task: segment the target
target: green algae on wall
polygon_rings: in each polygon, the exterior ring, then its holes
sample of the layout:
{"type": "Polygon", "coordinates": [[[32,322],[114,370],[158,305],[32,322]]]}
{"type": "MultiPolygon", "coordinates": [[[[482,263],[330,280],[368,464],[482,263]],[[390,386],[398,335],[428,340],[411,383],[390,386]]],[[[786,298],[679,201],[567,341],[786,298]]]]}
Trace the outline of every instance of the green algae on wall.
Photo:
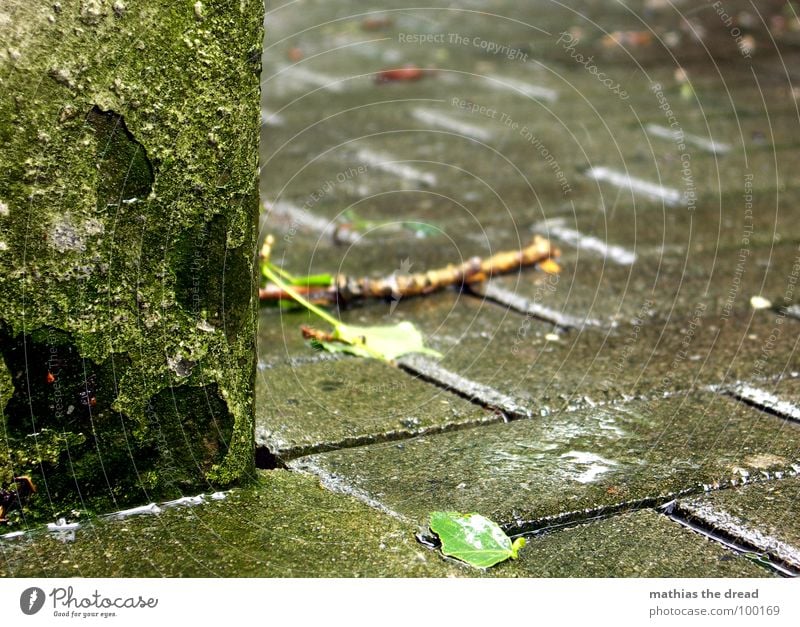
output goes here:
{"type": "Polygon", "coordinates": [[[0,436],[0,488],[8,488],[14,476],[30,475],[40,489],[23,510],[31,519],[67,514],[74,509],[104,510],[235,483],[253,473],[253,399],[256,298],[253,267],[257,222],[257,148],[260,108],[259,83],[263,6],[261,0],[90,0],[47,3],[12,0],[0,5],[0,340],[0,436]]]}

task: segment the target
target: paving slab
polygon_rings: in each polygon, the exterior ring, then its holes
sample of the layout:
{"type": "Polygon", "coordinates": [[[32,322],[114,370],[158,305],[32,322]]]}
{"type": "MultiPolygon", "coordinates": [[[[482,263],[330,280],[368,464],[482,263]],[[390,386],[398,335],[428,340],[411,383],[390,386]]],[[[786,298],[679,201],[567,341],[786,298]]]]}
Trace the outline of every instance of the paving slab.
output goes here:
{"type": "Polygon", "coordinates": [[[257,380],[264,376],[264,371],[281,364],[293,363],[297,366],[301,363],[311,363],[322,360],[343,358],[342,356],[322,353],[313,349],[308,341],[303,338],[301,330],[301,325],[309,325],[318,324],[317,318],[305,310],[298,309],[282,310],[277,307],[262,305],[259,313],[258,336],[258,367],[257,380]]]}
{"type": "MultiPolygon", "coordinates": [[[[408,63],[437,68],[466,67],[487,72],[486,65],[496,65],[522,73],[533,73],[542,66],[560,64],[590,78],[602,89],[609,90],[580,63],[589,58],[598,69],[623,80],[661,68],[672,72],[680,66],[718,77],[722,75],[730,82],[736,82],[737,77],[752,78],[748,71],[754,60],[743,60],[727,30],[713,11],[693,16],[705,33],[697,40],[685,27],[684,18],[673,13],[626,5],[622,8],[598,4],[596,10],[586,7],[560,7],[552,3],[523,6],[507,2],[498,2],[487,15],[482,4],[463,3],[458,7],[429,7],[414,14],[400,2],[390,6],[370,5],[371,10],[385,9],[378,17],[391,22],[376,31],[363,31],[360,26],[365,14],[354,9],[351,17],[342,13],[332,23],[329,8],[310,5],[302,16],[275,15],[276,43],[265,58],[267,65],[281,66],[280,58],[291,47],[298,47],[306,53],[303,65],[311,64],[332,74],[361,74],[408,63]],[[638,45],[613,45],[611,32],[639,32],[652,26],[652,40],[638,45]],[[561,34],[569,29],[580,38],[571,49],[561,34]],[[475,10],[481,11],[480,20],[475,17],[475,10]]],[[[271,73],[265,73],[271,80],[267,93],[288,97],[317,86],[313,81],[302,81],[286,73],[273,77],[271,73]]],[[[771,41],[756,18],[752,31],[760,42],[756,62],[770,56],[771,41]]],[[[732,15],[751,7],[744,2],[736,9],[730,1],[727,5],[732,15]]],[[[781,9],[782,0],[774,0],[773,10],[781,9]]]]}
{"type": "Polygon", "coordinates": [[[420,380],[397,368],[376,360],[352,358],[304,365],[299,367],[285,366],[266,370],[259,374],[256,389],[256,444],[269,450],[271,454],[283,460],[311,453],[376,442],[394,440],[413,436],[502,421],[502,415],[488,411],[435,386],[420,380]]]}
{"type": "Polygon", "coordinates": [[[668,126],[654,102],[644,117],[600,118],[590,110],[570,114],[557,104],[542,110],[542,104],[509,94],[483,96],[468,87],[440,99],[380,102],[356,113],[339,113],[324,125],[314,125],[305,133],[286,128],[286,146],[273,154],[262,184],[266,197],[308,207],[322,218],[343,220],[343,211],[379,217],[390,223],[398,219],[427,221],[447,231],[451,224],[441,216],[476,219],[480,223],[509,212],[522,224],[531,212],[549,213],[554,205],[569,209],[572,203],[594,202],[598,206],[613,204],[621,196],[641,210],[653,211],[663,206],[688,207],[683,195],[691,192],[696,198],[691,207],[713,206],[717,196],[743,187],[745,175],[752,175],[747,184],[757,193],[769,193],[777,185],[786,190],[800,183],[791,157],[797,145],[798,126],[797,111],[740,118],[730,111],[711,128],[706,118],[688,118],[680,128],[688,134],[707,137],[731,147],[725,155],[710,154],[687,142],[682,150],[674,141],[648,133],[649,124],[668,126]],[[602,168],[669,189],[675,199],[596,180],[586,174],[592,168],[602,168]],[[344,125],[382,130],[343,143],[336,130],[344,125]],[[430,219],[424,203],[431,204],[439,221],[430,219]],[[469,113],[475,107],[486,113],[469,113]]]}
{"type": "MultiPolygon", "coordinates": [[[[785,209],[798,199],[796,187],[777,195],[763,191],[764,185],[776,185],[775,175],[761,173],[748,180],[740,169],[723,176],[713,171],[709,175],[720,181],[692,213],[683,207],[668,207],[580,175],[581,192],[566,201],[558,190],[532,192],[529,183],[501,163],[489,159],[485,176],[501,170],[491,181],[505,190],[501,198],[481,182],[478,189],[466,192],[463,180],[453,183],[461,188],[454,196],[438,191],[398,191],[355,200],[346,192],[332,194],[331,212],[320,205],[304,210],[304,199],[277,203],[302,216],[266,214],[264,230],[277,235],[273,259],[295,273],[341,272],[382,277],[405,268],[419,271],[527,245],[534,232],[551,236],[564,252],[564,261],[570,273],[587,270],[591,288],[598,284],[597,271],[606,271],[615,293],[637,287],[660,289],[659,283],[712,279],[722,287],[742,276],[753,283],[772,278],[775,290],[785,289],[785,275],[797,255],[791,212],[785,209]],[[348,220],[340,215],[349,206],[372,225],[348,233],[357,240],[335,242],[334,229],[348,220]],[[626,280],[631,257],[641,262],[633,265],[635,284],[626,280]],[[774,256],[773,269],[767,272],[766,264],[774,256]],[[618,249],[625,253],[622,258],[611,254],[618,249]],[[420,230],[406,228],[402,224],[417,225],[420,230]]],[[[626,173],[628,164],[624,164],[615,171],[626,173]]],[[[554,182],[553,172],[548,172],[546,180],[554,182]]],[[[774,161],[774,155],[765,155],[766,161],[774,161]]]]}
{"type": "MultiPolygon", "coordinates": [[[[785,208],[800,201],[800,190],[794,188],[781,193],[779,199],[774,192],[756,194],[746,186],[742,176],[738,185],[728,189],[714,201],[692,212],[679,209],[657,208],[650,211],[619,197],[608,205],[603,205],[591,199],[583,200],[569,208],[549,206],[545,219],[530,222],[529,231],[549,237],[566,252],[578,248],[598,260],[607,258],[608,263],[625,263],[612,254],[614,248],[622,248],[637,257],[684,257],[687,253],[716,252],[720,254],[741,249],[762,249],[781,244],[797,244],[799,237],[792,228],[793,213],[785,208]]],[[[521,221],[518,231],[525,232],[521,221]]]]}
{"type": "Polygon", "coordinates": [[[800,478],[784,478],[759,484],[748,485],[732,490],[723,490],[702,497],[679,499],[673,509],[673,514],[744,546],[768,555],[771,559],[800,572],[800,526],[796,514],[800,498],[800,478]]]}
{"type": "Polygon", "coordinates": [[[256,485],[229,492],[224,500],[210,500],[198,506],[175,506],[154,514],[146,514],[119,519],[101,519],[86,523],[73,532],[36,532],[10,539],[0,539],[2,547],[0,575],[18,577],[335,577],[390,576],[437,577],[465,573],[465,569],[444,562],[438,555],[419,546],[410,530],[390,517],[352,499],[323,490],[315,479],[283,471],[260,472],[256,485]]]}
{"type": "MultiPolygon", "coordinates": [[[[515,399],[536,415],[588,403],[617,402],[632,398],[651,398],[713,386],[728,387],[744,382],[770,390],[778,378],[790,379],[800,371],[800,354],[797,335],[793,330],[798,321],[769,310],[751,311],[749,315],[739,315],[723,320],[693,303],[689,312],[678,308],[670,321],[650,320],[650,306],[644,296],[638,305],[637,322],[611,329],[586,327],[579,331],[560,331],[553,323],[519,314],[487,301],[446,290],[442,294],[390,303],[375,303],[340,313],[343,321],[355,324],[380,324],[388,321],[411,320],[422,332],[428,344],[443,353],[442,359],[424,357],[425,368],[408,364],[411,370],[436,380],[432,369],[443,369],[515,399]]],[[[261,326],[262,368],[279,363],[298,363],[327,357],[304,345],[298,326],[314,322],[301,312],[264,312],[261,326]]]]}
{"type": "Polygon", "coordinates": [[[641,510],[529,538],[518,560],[506,562],[488,571],[489,575],[504,577],[703,577],[768,577],[773,575],[770,571],[712,541],[682,527],[665,516],[650,510],[641,510]]]}
{"type": "Polygon", "coordinates": [[[658,256],[639,257],[630,265],[617,263],[596,254],[594,250],[566,249],[560,260],[563,270],[556,282],[544,274],[509,275],[496,278],[491,284],[502,290],[533,301],[551,309],[579,317],[626,324],[638,318],[644,301],[650,302],[648,319],[665,320],[679,312],[692,312],[699,305],[704,306],[708,315],[727,318],[734,314],[745,315],[752,310],[751,300],[752,296],[762,296],[781,306],[787,296],[794,298],[797,268],[800,258],[800,250],[795,243],[718,251],[713,250],[658,256]]]}
{"type": "MultiPolygon", "coordinates": [[[[561,83],[558,111],[578,129],[582,122],[608,120],[610,125],[623,121],[630,124],[637,121],[663,123],[674,114],[674,119],[689,133],[699,132],[717,122],[728,128],[736,128],[736,121],[760,117],[768,129],[767,115],[790,114],[794,108],[790,79],[778,63],[768,66],[766,59],[755,78],[750,64],[739,64],[733,59],[721,61],[716,67],[706,61],[685,65],[667,61],[642,67],[600,54],[596,58],[598,67],[625,91],[627,98],[621,98],[616,89],[610,89],[579,64],[570,64],[569,54],[546,63],[545,75],[554,75],[554,85],[561,83]],[[689,82],[681,78],[685,74],[689,82]]],[[[714,139],[720,141],[733,140],[714,135],[714,139]]]]}
{"type": "MultiPolygon", "coordinates": [[[[330,43],[318,42],[309,52],[326,51],[279,74],[290,78],[294,69],[302,76],[354,76],[334,91],[316,88],[325,82],[307,84],[301,100],[269,90],[272,105],[287,122],[269,130],[271,152],[265,156],[263,191],[302,206],[311,198],[313,211],[330,220],[348,208],[378,212],[391,221],[401,202],[405,204],[402,216],[425,215],[414,195],[419,192],[442,200],[433,206],[440,217],[460,213],[449,205],[462,204],[474,213],[469,199],[476,199],[478,217],[491,215],[506,205],[521,222],[534,205],[539,210],[565,200],[564,189],[546,155],[551,153],[571,189],[570,198],[580,202],[585,195],[607,204],[615,198],[615,188],[594,183],[583,174],[589,166],[616,167],[631,175],[681,188],[681,160],[670,140],[650,137],[643,129],[647,124],[668,124],[650,85],[659,81],[684,131],[730,144],[734,148],[725,157],[705,156],[700,148],[691,148],[695,188],[708,201],[731,186],[739,188],[745,165],[755,173],[754,189],[798,183],[786,150],[796,147],[797,113],[789,82],[757,84],[748,65],[730,63],[719,68],[706,64],[689,70],[696,93],[686,98],[673,76],[675,67],[665,56],[652,70],[628,66],[613,54],[598,55],[598,63],[619,70],[632,97],[623,103],[581,66],[561,59],[561,65],[505,62],[467,46],[397,45],[399,34],[442,31],[443,23],[452,23],[453,32],[475,31],[474,13],[433,10],[413,23],[401,23],[409,16],[390,13],[397,23],[377,38],[388,41],[359,45],[374,36],[359,32],[360,17],[331,24],[330,43]],[[412,61],[428,66],[433,56],[441,67],[437,74],[416,83],[379,86],[364,72],[412,61]],[[490,112],[471,114],[452,102],[466,99],[490,112]],[[397,166],[387,171],[373,160],[363,160],[364,151],[397,166]],[[531,89],[557,94],[554,101],[525,93],[531,89]],[[418,171],[417,177],[399,174],[404,168],[418,171]],[[366,165],[366,170],[350,177],[348,171],[366,165]],[[343,134],[344,128],[359,128],[358,134],[343,134]],[[533,138],[522,134],[522,127],[532,130],[533,138]],[[469,129],[479,128],[477,138],[469,129]]],[[[658,206],[645,198],[638,198],[638,207],[658,206]]],[[[303,22],[325,7],[318,7],[299,19],[303,22]]],[[[546,49],[553,48],[553,37],[547,36],[546,49]]],[[[498,18],[496,26],[513,22],[498,18]]]]}
{"type": "MultiPolygon", "coordinates": [[[[627,202],[615,202],[605,212],[585,198],[581,209],[566,207],[539,211],[533,206],[512,212],[493,205],[494,216],[486,219],[460,208],[452,212],[434,203],[420,213],[413,208],[389,212],[385,234],[380,227],[367,231],[357,244],[335,244],[332,237],[303,232],[292,238],[278,236],[273,259],[295,273],[342,272],[359,276],[385,277],[395,272],[422,271],[465,260],[473,256],[486,257],[501,250],[516,249],[528,243],[534,232],[550,237],[562,251],[561,263],[564,268],[556,289],[542,289],[546,276],[529,275],[533,280],[521,281],[518,275],[498,278],[495,284],[524,298],[536,298],[541,304],[576,316],[629,321],[641,306],[640,295],[648,295],[662,302],[658,314],[663,318],[674,308],[691,307],[701,298],[716,311],[748,310],[750,296],[763,295],[771,299],[782,299],[790,289],[800,253],[791,225],[791,214],[766,195],[750,192],[750,205],[745,204],[745,181],[737,179],[736,188],[694,215],[681,209],[645,209],[627,202]],[[436,227],[433,234],[421,239],[410,231],[398,227],[398,219],[436,227]]],[[[798,194],[792,190],[783,199],[791,203],[798,194]]],[[[280,233],[280,222],[269,227],[280,233]]]]}
{"type": "MultiPolygon", "coordinates": [[[[769,202],[760,192],[779,185],[790,193],[783,206],[791,205],[799,180],[790,157],[797,144],[797,109],[787,78],[759,57],[759,82],[755,81],[749,63],[734,63],[727,54],[710,64],[706,55],[718,45],[730,47],[732,41],[714,12],[697,17],[708,32],[705,44],[694,40],[669,13],[638,4],[621,8],[522,7],[503,1],[478,21],[472,8],[431,7],[419,16],[394,5],[382,6],[391,23],[378,32],[363,31],[361,11],[330,21],[329,7],[312,3],[300,16],[275,15],[276,48],[267,52],[269,104],[285,121],[268,129],[262,186],[267,198],[307,211],[306,218],[270,216],[268,226],[279,234],[275,255],[297,270],[391,273],[408,261],[416,270],[520,245],[535,222],[588,209],[625,209],[598,229],[589,224],[588,234],[617,246],[634,247],[639,255],[679,257],[684,248],[699,247],[713,255],[691,262],[710,268],[719,246],[737,246],[743,176],[752,171],[751,188],[756,191],[758,232],[768,242],[769,202]],[[665,208],[662,201],[586,177],[589,166],[601,166],[684,192],[682,161],[673,141],[647,133],[647,124],[669,124],[650,85],[658,82],[684,131],[732,146],[726,155],[710,154],[691,146],[693,181],[702,211],[691,224],[680,207],[665,208]],[[691,57],[687,50],[696,48],[705,62],[686,66],[695,91],[687,96],[674,76],[676,64],[659,43],[625,50],[603,45],[605,30],[642,30],[637,10],[660,36],[671,29],[684,40],[673,52],[691,57]],[[631,97],[623,102],[556,44],[557,31],[580,25],[585,34],[579,48],[595,55],[602,68],[620,75],[631,97]],[[452,33],[497,43],[525,42],[525,61],[503,58],[478,46],[405,42],[405,35],[452,33]],[[335,245],[328,225],[342,222],[347,209],[376,223],[357,245],[335,245]],[[439,69],[418,82],[378,85],[368,73],[409,62],[439,69]],[[424,240],[395,231],[399,221],[418,221],[436,232],[424,240]],[[303,50],[306,58],[292,67],[277,58],[294,46],[303,50]],[[271,81],[295,82],[299,88],[284,93],[271,88],[271,81]],[[485,107],[482,114],[460,105],[465,101],[485,107]],[[326,79],[346,78],[331,89],[326,79]]],[[[675,281],[677,275],[660,263],[642,268],[643,280],[621,286],[643,287],[660,272],[664,281],[675,281]]]]}
{"type": "Polygon", "coordinates": [[[506,318],[486,337],[474,334],[465,335],[439,362],[441,366],[527,402],[534,412],[548,411],[583,402],[610,402],[637,397],[656,399],[669,394],[714,386],[733,386],[739,381],[755,380],[768,386],[778,377],[791,375],[800,365],[798,342],[793,323],[776,324],[772,312],[755,312],[750,319],[730,319],[723,323],[695,308],[695,316],[662,323],[642,323],[605,332],[586,327],[581,332],[553,333],[552,325],[535,320],[506,318]]]}
{"type": "Polygon", "coordinates": [[[439,510],[476,511],[511,529],[522,530],[545,527],[567,520],[581,520],[601,513],[645,503],[659,503],[684,493],[737,484],[745,475],[752,479],[780,472],[790,475],[800,459],[800,426],[757,411],[722,396],[703,394],[654,402],[592,408],[392,443],[372,445],[301,458],[290,462],[291,468],[318,475],[324,485],[353,494],[424,525],[430,512],[439,510]]]}

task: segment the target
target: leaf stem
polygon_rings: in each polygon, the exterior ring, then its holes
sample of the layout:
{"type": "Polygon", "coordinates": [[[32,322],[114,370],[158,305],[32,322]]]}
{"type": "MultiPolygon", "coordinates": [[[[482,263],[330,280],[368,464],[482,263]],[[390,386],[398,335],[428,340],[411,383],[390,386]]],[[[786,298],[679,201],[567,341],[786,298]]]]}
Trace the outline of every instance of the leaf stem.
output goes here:
{"type": "Polygon", "coordinates": [[[339,327],[340,323],[329,314],[320,308],[314,305],[302,296],[291,286],[284,282],[272,268],[267,265],[262,265],[262,272],[267,279],[271,281],[288,294],[296,301],[310,311],[332,325],[335,329],[339,327]]]}
{"type": "MultiPolygon", "coordinates": [[[[294,283],[296,279],[293,275],[279,266],[268,261],[267,261],[265,266],[273,271],[282,278],[291,283],[294,283]]],[[[263,272],[263,266],[262,264],[262,274],[263,272]]]]}

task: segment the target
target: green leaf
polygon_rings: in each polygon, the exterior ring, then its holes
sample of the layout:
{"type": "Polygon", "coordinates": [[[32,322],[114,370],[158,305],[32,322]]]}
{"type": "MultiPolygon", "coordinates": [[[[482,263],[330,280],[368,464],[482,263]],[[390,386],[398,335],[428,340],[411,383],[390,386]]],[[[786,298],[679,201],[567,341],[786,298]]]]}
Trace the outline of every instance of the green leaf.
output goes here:
{"type": "Polygon", "coordinates": [[[312,346],[334,352],[343,352],[361,356],[391,361],[404,354],[418,352],[440,357],[440,353],[424,346],[424,341],[422,335],[411,322],[405,321],[393,326],[384,326],[364,327],[345,325],[320,308],[310,302],[279,276],[279,270],[270,264],[262,264],[262,274],[291,296],[293,300],[330,324],[334,330],[331,335],[335,342],[315,341],[312,346]]]}
{"type": "Polygon", "coordinates": [[[456,512],[433,512],[430,516],[430,529],[438,535],[442,542],[442,553],[461,560],[477,568],[487,568],[510,558],[517,559],[519,550],[525,545],[525,538],[519,538],[513,542],[497,524],[477,513],[464,514],[456,512]]]}
{"type": "Polygon", "coordinates": [[[441,354],[425,346],[422,334],[411,322],[404,321],[395,325],[387,326],[356,326],[337,324],[333,333],[336,342],[318,342],[321,347],[331,352],[343,352],[365,357],[376,358],[391,361],[403,355],[410,353],[424,353],[441,358],[441,354]]]}

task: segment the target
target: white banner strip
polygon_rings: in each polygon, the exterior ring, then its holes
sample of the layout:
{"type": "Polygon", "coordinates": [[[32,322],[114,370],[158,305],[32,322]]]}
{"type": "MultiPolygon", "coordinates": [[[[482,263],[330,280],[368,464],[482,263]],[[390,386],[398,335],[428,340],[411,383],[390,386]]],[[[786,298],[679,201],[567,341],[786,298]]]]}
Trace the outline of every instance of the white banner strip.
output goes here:
{"type": "Polygon", "coordinates": [[[429,580],[173,579],[13,579],[0,582],[5,625],[21,626],[102,624],[116,626],[177,624],[186,625],[339,625],[372,627],[445,624],[462,626],[521,625],[722,625],[729,627],[739,625],[778,626],[800,624],[800,604],[796,580],[776,579],[621,579],[567,580],[433,579],[429,580]]]}

